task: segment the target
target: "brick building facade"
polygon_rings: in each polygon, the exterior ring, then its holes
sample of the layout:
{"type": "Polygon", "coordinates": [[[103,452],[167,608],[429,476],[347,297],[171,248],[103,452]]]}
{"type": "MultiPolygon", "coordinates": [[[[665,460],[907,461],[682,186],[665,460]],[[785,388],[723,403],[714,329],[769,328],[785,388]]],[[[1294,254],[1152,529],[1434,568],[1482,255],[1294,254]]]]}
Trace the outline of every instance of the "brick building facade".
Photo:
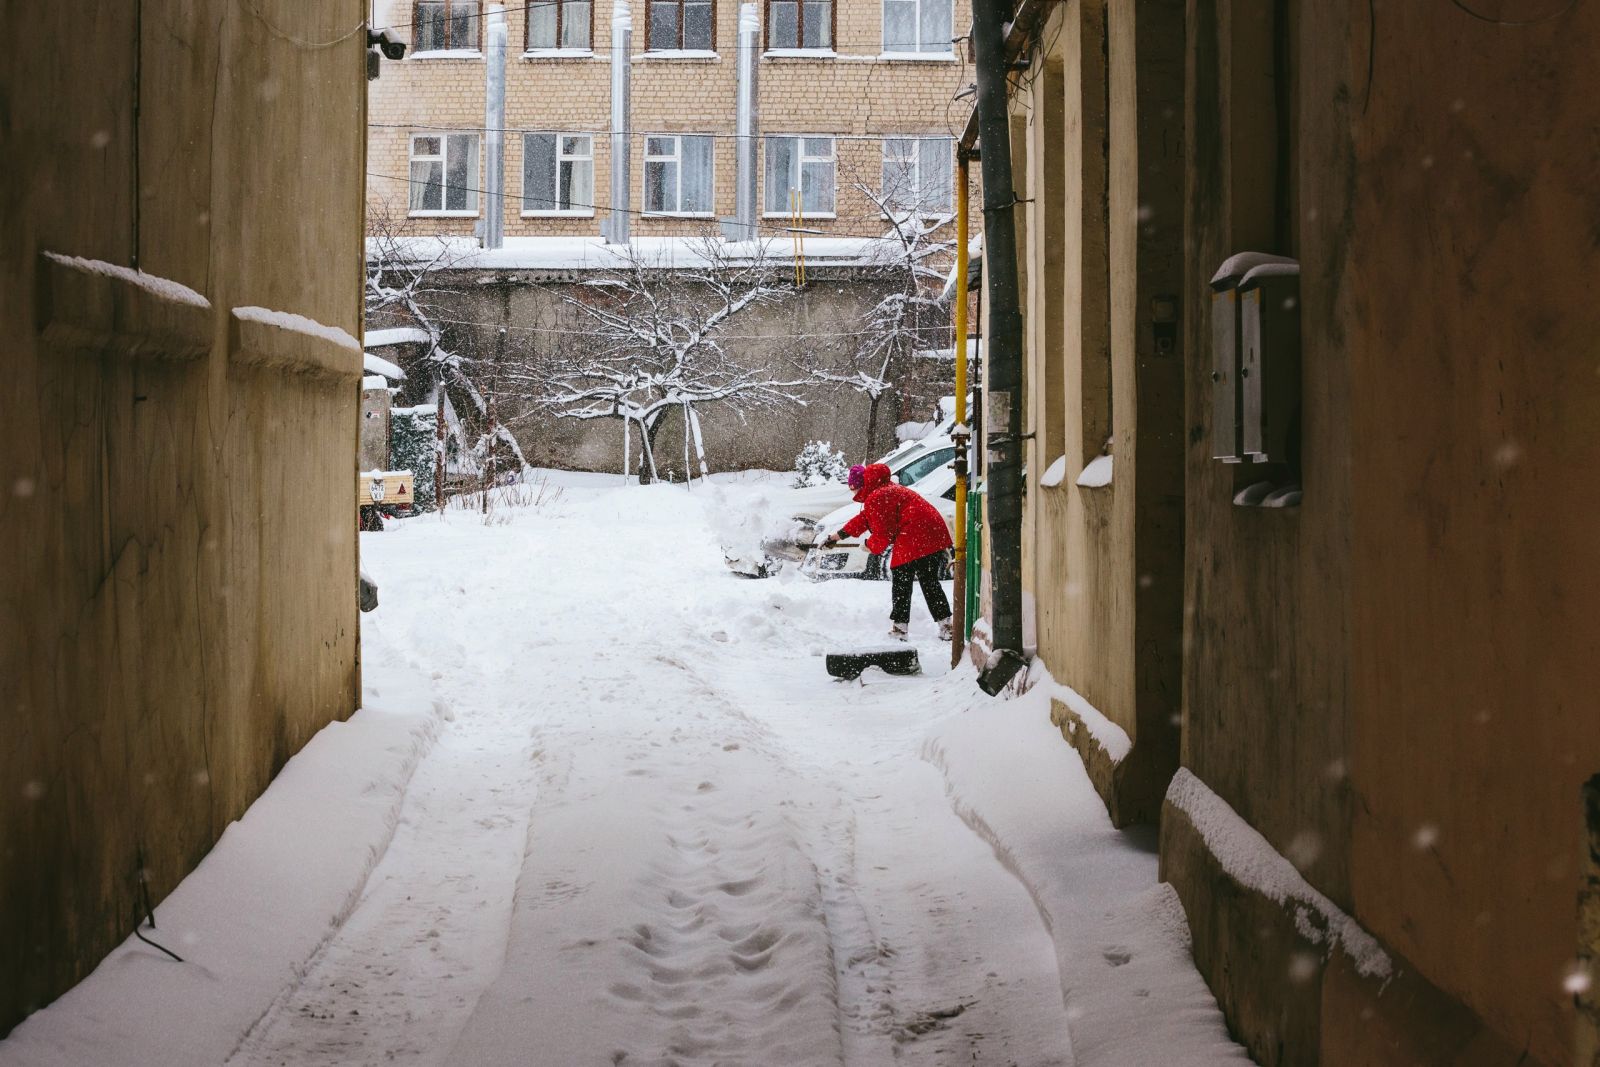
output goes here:
{"type": "MultiPolygon", "coordinates": [[[[782,171],[796,172],[784,151],[801,148],[809,204],[805,226],[831,236],[879,236],[884,230],[883,214],[857,187],[882,190],[887,176],[896,195],[915,198],[930,210],[951,211],[954,123],[965,111],[951,100],[972,76],[964,38],[970,0],[764,0],[759,84],[763,231],[781,235],[792,219],[782,171]]],[[[610,4],[581,0],[507,4],[508,46],[505,156],[506,236],[596,236],[609,199],[610,4]]],[[[482,211],[485,80],[484,23],[478,0],[374,0],[373,20],[412,44],[405,62],[388,64],[370,91],[369,200],[407,217],[414,232],[470,235],[482,211]],[[423,188],[443,169],[446,202],[423,188]]],[[[631,174],[635,233],[644,236],[697,233],[734,211],[738,3],[652,3],[634,0],[633,27],[631,174]],[[681,33],[665,39],[681,17],[681,33]],[[708,153],[710,176],[701,174],[708,153]]]]}

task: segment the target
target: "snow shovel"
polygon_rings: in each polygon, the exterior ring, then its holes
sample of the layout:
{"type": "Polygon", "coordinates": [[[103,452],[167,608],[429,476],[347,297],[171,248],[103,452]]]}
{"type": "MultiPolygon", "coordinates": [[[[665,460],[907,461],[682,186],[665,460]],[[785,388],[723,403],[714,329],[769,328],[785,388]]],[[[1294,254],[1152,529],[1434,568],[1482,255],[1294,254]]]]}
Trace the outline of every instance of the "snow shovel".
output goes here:
{"type": "Polygon", "coordinates": [[[826,658],[826,668],[829,676],[847,680],[856,680],[868,667],[877,667],[889,674],[905,676],[921,673],[917,649],[902,647],[883,650],[828,654],[826,658]]]}

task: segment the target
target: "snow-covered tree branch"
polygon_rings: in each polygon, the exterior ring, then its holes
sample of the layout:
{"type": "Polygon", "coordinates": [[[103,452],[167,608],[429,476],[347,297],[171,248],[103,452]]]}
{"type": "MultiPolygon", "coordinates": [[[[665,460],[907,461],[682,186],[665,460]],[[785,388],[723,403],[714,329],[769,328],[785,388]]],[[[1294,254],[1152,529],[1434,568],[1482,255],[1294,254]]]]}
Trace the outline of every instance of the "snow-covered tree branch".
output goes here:
{"type": "Polygon", "coordinates": [[[575,420],[615,419],[623,424],[623,474],[629,473],[636,435],[640,451],[639,478],[646,483],[659,477],[657,446],[660,430],[674,410],[683,418],[686,448],[692,443],[702,477],[707,471],[699,414],[709,406],[721,406],[743,417],[752,411],[805,404],[801,389],[814,380],[807,374],[785,379],[766,366],[748,366],[732,356],[721,342],[724,329],[749,309],[778,301],[788,292],[763,243],[730,245],[709,235],[675,244],[668,259],[653,259],[633,248],[616,254],[616,263],[589,276],[582,286],[555,291],[561,306],[583,327],[522,360],[506,374],[506,385],[537,409],[575,420]]]}
{"type": "Polygon", "coordinates": [[[407,325],[422,329],[428,336],[421,370],[437,386],[466,397],[479,426],[479,440],[472,451],[485,454],[496,445],[508,451],[520,469],[525,463],[522,450],[507,426],[490,418],[490,402],[484,391],[491,370],[463,353],[459,345],[447,343],[444,328],[448,323],[448,311],[438,301],[450,293],[439,285],[440,274],[457,265],[466,254],[454,248],[446,237],[409,237],[404,231],[404,219],[384,205],[370,209],[367,218],[365,313],[369,324],[384,327],[407,325]]]}
{"type": "MultiPolygon", "coordinates": [[[[884,285],[883,295],[864,311],[858,323],[858,340],[848,372],[812,370],[815,380],[860,392],[869,399],[868,433],[869,451],[877,449],[881,400],[896,388],[905,393],[912,366],[910,359],[916,352],[943,346],[951,319],[949,307],[939,297],[954,250],[953,216],[948,209],[948,188],[944,193],[942,209],[929,210],[930,190],[917,187],[913,172],[886,167],[881,188],[860,180],[851,183],[884,221],[888,231],[874,249],[872,270],[884,285]]],[[[931,199],[941,199],[935,190],[931,199]]]]}

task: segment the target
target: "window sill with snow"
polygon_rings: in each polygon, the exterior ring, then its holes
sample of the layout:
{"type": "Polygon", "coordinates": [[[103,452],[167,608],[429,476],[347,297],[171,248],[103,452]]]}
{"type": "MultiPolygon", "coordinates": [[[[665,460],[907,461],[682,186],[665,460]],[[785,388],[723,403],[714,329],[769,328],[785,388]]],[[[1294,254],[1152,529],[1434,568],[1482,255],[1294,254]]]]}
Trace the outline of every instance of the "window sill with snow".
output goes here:
{"type": "Polygon", "coordinates": [[[952,52],[928,52],[886,51],[879,54],[876,58],[883,61],[904,62],[955,63],[958,57],[952,52]]]}
{"type": "Polygon", "coordinates": [[[832,48],[770,48],[762,54],[762,58],[771,59],[824,60],[838,58],[838,53],[832,48]]]}
{"type": "Polygon", "coordinates": [[[407,57],[412,60],[481,60],[485,57],[480,50],[472,49],[451,49],[416,52],[407,57]]]}
{"type": "Polygon", "coordinates": [[[633,61],[658,60],[716,62],[720,62],[720,55],[716,51],[708,50],[653,50],[631,56],[633,61]]]}
{"type": "Polygon", "coordinates": [[[591,59],[607,57],[598,57],[592,49],[582,48],[529,48],[522,53],[522,58],[526,60],[552,59],[571,60],[591,59]]]}

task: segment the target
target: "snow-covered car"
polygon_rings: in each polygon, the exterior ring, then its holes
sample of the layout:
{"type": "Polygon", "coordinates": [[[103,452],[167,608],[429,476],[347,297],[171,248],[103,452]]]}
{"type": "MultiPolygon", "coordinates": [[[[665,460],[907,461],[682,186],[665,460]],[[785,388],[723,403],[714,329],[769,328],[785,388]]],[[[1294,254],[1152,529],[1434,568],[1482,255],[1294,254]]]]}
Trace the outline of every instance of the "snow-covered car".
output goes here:
{"type": "MultiPolygon", "coordinates": [[[[954,442],[947,436],[939,435],[902,445],[879,461],[890,468],[892,478],[901,485],[913,486],[938,470],[951,464],[955,456],[954,442]]],[[[812,512],[795,512],[792,516],[792,537],[796,552],[801,557],[824,536],[818,532],[828,517],[840,509],[854,507],[853,492],[845,486],[838,486],[830,507],[812,512]]]]}
{"type": "MultiPolygon", "coordinates": [[[[883,580],[889,575],[883,558],[866,552],[865,537],[844,539],[831,549],[811,547],[802,563],[801,574],[818,579],[851,577],[883,580]]],[[[953,472],[953,450],[944,463],[909,486],[929,500],[939,511],[954,536],[956,476],[953,472]]],[[[817,525],[818,542],[843,526],[862,509],[853,502],[827,516],[817,525]]]]}

